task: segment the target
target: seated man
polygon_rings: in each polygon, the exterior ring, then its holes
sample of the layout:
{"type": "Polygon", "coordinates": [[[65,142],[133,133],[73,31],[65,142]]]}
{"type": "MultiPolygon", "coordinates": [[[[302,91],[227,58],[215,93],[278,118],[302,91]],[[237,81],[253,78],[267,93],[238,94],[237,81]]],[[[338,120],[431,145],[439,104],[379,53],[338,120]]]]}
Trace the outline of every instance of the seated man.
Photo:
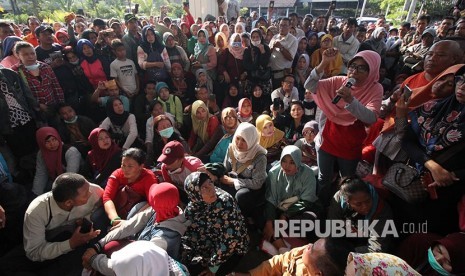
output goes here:
{"type": "Polygon", "coordinates": [[[97,127],[95,123],[89,118],[81,115],[77,115],[74,109],[69,103],[63,103],[58,106],[58,113],[60,117],[60,121],[56,127],[64,143],[72,146],[77,148],[81,154],[84,159],[91,148],[88,139],[89,135],[93,129],[97,127]]]}
{"type": "Polygon", "coordinates": [[[350,252],[354,250],[353,246],[349,242],[342,240],[338,240],[330,238],[321,238],[313,244],[309,244],[301,247],[295,248],[290,251],[280,255],[277,255],[270,259],[263,262],[257,267],[244,274],[242,273],[234,273],[241,276],[250,275],[254,276],[295,275],[344,275],[344,271],[346,266],[347,257],[350,252]]]}
{"type": "Polygon", "coordinates": [[[130,104],[129,99],[125,96],[120,94],[120,91],[115,80],[110,80],[108,81],[99,83],[97,88],[94,92],[91,97],[91,101],[99,104],[99,106],[104,108],[109,98],[114,97],[119,97],[123,104],[124,110],[129,112],[130,108],[130,104]]]}
{"type": "Polygon", "coordinates": [[[88,183],[83,176],[73,173],[65,173],[56,178],[51,192],[43,194],[33,200],[26,211],[24,221],[24,248],[15,249],[0,260],[0,270],[7,275],[15,275],[15,273],[34,272],[40,275],[77,275],[82,270],[81,257],[86,248],[87,243],[101,235],[105,234],[108,222],[102,208],[95,212],[102,204],[103,190],[98,185],[88,183]],[[95,225],[84,225],[84,218],[90,219],[91,215],[95,218],[95,225]]]}

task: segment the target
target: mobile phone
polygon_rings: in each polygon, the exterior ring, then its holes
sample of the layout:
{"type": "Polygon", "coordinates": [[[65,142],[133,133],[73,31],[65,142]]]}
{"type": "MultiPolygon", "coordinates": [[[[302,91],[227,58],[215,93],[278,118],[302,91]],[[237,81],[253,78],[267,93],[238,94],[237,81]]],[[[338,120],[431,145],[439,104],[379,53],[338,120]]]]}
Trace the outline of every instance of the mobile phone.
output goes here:
{"type": "Polygon", "coordinates": [[[273,101],[273,110],[278,111],[279,109],[279,107],[280,103],[279,98],[275,98],[273,101]]]}
{"type": "Polygon", "coordinates": [[[139,4],[136,3],[135,5],[134,12],[135,15],[138,14],[139,8],[139,4]]]}
{"type": "Polygon", "coordinates": [[[336,6],[336,1],[332,0],[334,1],[331,1],[331,5],[334,9],[336,6]]]}
{"type": "Polygon", "coordinates": [[[431,173],[428,171],[426,172],[424,172],[421,177],[421,181],[423,185],[427,190],[431,199],[435,201],[438,197],[437,192],[435,187],[430,187],[428,186],[434,182],[434,180],[431,173]]]}
{"type": "Polygon", "coordinates": [[[274,8],[275,1],[270,1],[269,4],[269,8],[274,8]]]}
{"type": "Polygon", "coordinates": [[[411,89],[408,85],[405,85],[404,88],[404,99],[406,102],[409,98],[410,99],[411,96],[413,91],[411,89]]]}
{"type": "Polygon", "coordinates": [[[80,232],[81,233],[89,233],[91,230],[93,225],[94,224],[85,218],[83,218],[82,221],[80,232]]]}

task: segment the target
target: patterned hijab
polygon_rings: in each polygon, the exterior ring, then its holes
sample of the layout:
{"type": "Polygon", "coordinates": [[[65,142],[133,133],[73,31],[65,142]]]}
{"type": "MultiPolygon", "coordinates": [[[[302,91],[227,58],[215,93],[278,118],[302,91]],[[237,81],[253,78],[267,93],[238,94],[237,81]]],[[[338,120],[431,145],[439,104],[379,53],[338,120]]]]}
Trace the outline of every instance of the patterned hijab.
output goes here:
{"type": "Polygon", "coordinates": [[[403,260],[396,256],[390,254],[384,253],[368,253],[364,254],[356,253],[350,253],[348,257],[346,271],[345,275],[350,276],[377,275],[388,275],[411,276],[418,276],[421,275],[411,267],[403,260]]]}

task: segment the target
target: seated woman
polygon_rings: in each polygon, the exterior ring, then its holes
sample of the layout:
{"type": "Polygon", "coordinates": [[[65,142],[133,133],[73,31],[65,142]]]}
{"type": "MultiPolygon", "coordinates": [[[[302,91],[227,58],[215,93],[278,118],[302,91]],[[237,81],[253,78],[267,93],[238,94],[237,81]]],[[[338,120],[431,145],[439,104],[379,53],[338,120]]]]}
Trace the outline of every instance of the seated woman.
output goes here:
{"type": "Polygon", "coordinates": [[[119,224],[123,220],[130,217],[129,212],[137,203],[147,201],[150,187],[154,184],[158,184],[158,180],[151,170],[144,168],[145,158],[145,154],[141,149],[131,148],[124,151],[122,157],[121,167],[113,172],[108,179],[103,196],[103,202],[105,211],[108,217],[111,221],[112,226],[119,224]],[[125,197],[124,192],[126,195],[126,200],[125,197]]]}
{"type": "MultiPolygon", "coordinates": [[[[210,161],[211,163],[215,162],[222,163],[225,158],[227,150],[232,140],[236,130],[239,124],[236,112],[234,108],[229,107],[222,110],[221,117],[222,123],[221,128],[218,128],[223,135],[217,143],[210,157],[210,161]]],[[[215,134],[216,137],[216,131],[215,134]]]]}
{"type": "Polygon", "coordinates": [[[237,107],[238,115],[238,119],[240,123],[245,122],[252,123],[250,124],[255,124],[255,119],[253,115],[252,104],[250,99],[246,98],[242,98],[239,102],[237,107]]]}
{"type": "Polygon", "coordinates": [[[178,207],[179,199],[179,193],[177,188],[172,184],[164,182],[150,187],[148,199],[150,207],[140,212],[130,219],[121,223],[119,227],[110,232],[87,251],[92,251],[96,254],[102,251],[108,254],[126,243],[126,239],[133,240],[134,235],[139,240],[145,240],[150,241],[167,252],[169,256],[175,259],[179,259],[181,243],[181,239],[191,222],[185,219],[182,209],[178,207]]]}
{"type": "Polygon", "coordinates": [[[171,120],[167,116],[163,115],[159,115],[153,119],[153,141],[146,143],[147,149],[147,162],[148,166],[153,166],[153,161],[158,159],[161,154],[164,147],[168,142],[175,140],[183,144],[185,152],[190,153],[189,147],[186,142],[184,138],[176,131],[171,120]]]}
{"type": "Polygon", "coordinates": [[[137,139],[138,133],[136,120],[134,115],[124,110],[122,101],[118,98],[110,98],[107,102],[106,107],[107,115],[108,117],[100,124],[99,128],[102,128],[108,130],[112,137],[118,145],[124,150],[125,150],[131,147],[137,139]]]}
{"type": "Polygon", "coordinates": [[[315,121],[308,121],[304,126],[302,132],[303,138],[296,141],[294,145],[298,147],[302,152],[302,162],[312,167],[317,166],[317,158],[315,144],[314,140],[319,131],[318,123],[315,121]]]}
{"type": "Polygon", "coordinates": [[[444,237],[433,233],[419,233],[411,235],[402,242],[398,249],[397,255],[405,260],[410,265],[423,275],[427,276],[448,275],[463,275],[465,272],[465,265],[463,261],[463,248],[465,248],[465,233],[461,232],[451,233],[444,237]]]}
{"type": "Polygon", "coordinates": [[[208,89],[208,93],[211,94],[214,92],[213,89],[213,82],[212,80],[205,69],[198,69],[195,74],[197,82],[196,85],[197,87],[206,86],[208,89]]]}
{"type": "Polygon", "coordinates": [[[259,139],[257,129],[251,123],[241,123],[238,127],[234,135],[233,140],[228,149],[224,162],[227,174],[220,179],[221,184],[220,187],[235,197],[242,212],[247,217],[254,217],[258,215],[257,207],[264,202],[265,189],[263,187],[267,175],[266,168],[267,161],[266,158],[266,150],[259,143],[259,139]]]}
{"type": "Polygon", "coordinates": [[[350,253],[347,260],[347,266],[345,271],[345,275],[349,276],[366,275],[377,275],[381,273],[386,275],[409,276],[419,276],[423,274],[420,274],[407,264],[405,261],[398,257],[390,254],[384,253],[368,253],[364,254],[356,253],[350,253]]]}
{"type": "Polygon", "coordinates": [[[100,57],[96,55],[95,51],[95,47],[89,40],[85,39],[80,39],[77,43],[76,50],[81,60],[80,64],[83,70],[85,75],[94,88],[95,89],[97,88],[99,83],[105,81],[110,78],[110,65],[107,60],[100,57]]]}
{"type": "Polygon", "coordinates": [[[190,57],[191,63],[191,70],[193,74],[199,69],[203,69],[207,70],[207,73],[212,80],[216,80],[217,57],[215,48],[208,41],[208,31],[204,29],[200,29],[197,33],[197,41],[194,48],[194,54],[190,57]]]}
{"type": "Polygon", "coordinates": [[[148,25],[142,29],[142,37],[140,47],[139,45],[137,49],[138,63],[141,69],[145,70],[146,80],[151,81],[161,81],[166,82],[169,77],[168,73],[171,69],[171,65],[168,53],[161,39],[152,26],[148,25]]]}
{"type": "Polygon", "coordinates": [[[265,95],[264,93],[261,85],[257,84],[252,87],[252,92],[250,97],[252,105],[253,112],[257,115],[264,114],[268,114],[271,103],[271,99],[269,95],[265,95]]]}
{"type": "MultiPolygon", "coordinates": [[[[185,71],[189,71],[190,66],[190,62],[186,53],[184,49],[180,46],[176,45],[176,42],[174,37],[172,33],[166,31],[163,35],[163,41],[167,51],[170,61],[171,64],[176,63],[180,63],[185,71]]],[[[186,46],[187,44],[187,39],[186,41],[186,46]]]]}
{"type": "Polygon", "coordinates": [[[239,85],[236,83],[230,83],[227,90],[226,96],[225,96],[222,104],[222,108],[231,107],[237,107],[242,96],[239,89],[239,85]]]}
{"type": "Polygon", "coordinates": [[[36,131],[36,141],[39,146],[39,150],[37,154],[36,165],[36,170],[32,186],[32,192],[37,196],[42,194],[45,192],[50,191],[52,184],[56,177],[65,172],[71,172],[78,173],[80,169],[80,165],[82,158],[78,150],[74,147],[63,144],[57,130],[51,127],[42,127],[36,131]]]}
{"type": "Polygon", "coordinates": [[[465,178],[465,165],[462,161],[465,150],[465,136],[460,134],[465,130],[464,120],[465,112],[465,66],[455,73],[455,93],[443,99],[437,99],[430,101],[408,113],[412,123],[408,126],[406,115],[407,110],[405,99],[397,102],[397,122],[407,130],[402,140],[402,147],[406,152],[413,166],[417,168],[424,175],[429,173],[433,180],[427,182],[423,177],[423,184],[430,190],[437,190],[437,200],[429,199],[417,205],[418,211],[414,216],[428,221],[429,231],[444,234],[458,231],[457,203],[465,192],[465,187],[460,180],[465,178]]]}
{"type": "Polygon", "coordinates": [[[180,98],[184,108],[185,107],[193,102],[194,98],[195,90],[195,80],[191,73],[186,75],[180,63],[171,63],[171,77],[168,83],[171,92],[176,96],[180,98]]]}
{"type": "Polygon", "coordinates": [[[339,191],[335,193],[330,204],[327,218],[348,221],[352,224],[349,226],[345,225],[345,229],[353,229],[353,231],[362,231],[356,227],[361,225],[360,221],[367,221],[370,225],[375,219],[377,222],[373,228],[377,234],[370,233],[369,239],[363,238],[357,238],[353,241],[356,243],[356,252],[360,253],[375,252],[387,252],[391,244],[392,237],[388,235],[384,237],[380,236],[388,220],[392,220],[393,217],[390,206],[380,197],[373,186],[356,177],[347,177],[342,180],[339,191]]]}
{"type": "MultiPolygon", "coordinates": [[[[332,48],[333,42],[333,37],[328,34],[321,36],[320,43],[320,48],[314,51],[311,57],[311,67],[314,68],[320,64],[323,58],[323,52],[328,49],[332,48]]],[[[335,57],[328,65],[324,70],[322,78],[328,78],[334,76],[336,76],[341,73],[343,62],[342,55],[338,52],[335,57]]]]}
{"type": "MultiPolygon", "coordinates": [[[[219,124],[217,117],[209,113],[208,108],[204,102],[200,100],[198,100],[193,103],[191,113],[192,125],[192,129],[191,134],[188,140],[189,147],[190,147],[194,155],[203,148],[208,141],[213,135],[215,131],[219,124]]],[[[198,157],[202,159],[199,155],[198,157]]]]}
{"type": "Polygon", "coordinates": [[[88,138],[90,144],[92,148],[88,153],[87,158],[87,162],[91,169],[92,177],[90,181],[99,185],[103,188],[105,187],[107,180],[113,171],[120,167],[121,163],[121,154],[122,152],[119,146],[111,139],[111,135],[107,130],[100,128],[95,128],[90,134],[88,138]]]}
{"type": "Polygon", "coordinates": [[[260,138],[259,144],[267,150],[267,155],[268,165],[278,160],[282,149],[286,144],[284,137],[284,132],[274,127],[274,124],[270,116],[264,114],[257,117],[256,126],[260,138]]]}
{"type": "Polygon", "coordinates": [[[215,186],[207,174],[198,172],[194,172],[188,176],[185,182],[184,187],[189,197],[190,201],[185,211],[185,217],[192,222],[183,238],[186,257],[183,263],[187,264],[189,270],[192,275],[225,275],[231,272],[243,255],[247,252],[249,240],[245,223],[244,218],[234,199],[229,194],[215,186]],[[191,265],[194,258],[199,259],[198,266],[191,265]]]}
{"type": "Polygon", "coordinates": [[[3,39],[2,46],[3,54],[2,59],[0,63],[3,67],[10,69],[16,64],[20,62],[19,58],[15,55],[13,50],[15,45],[18,41],[22,41],[21,38],[14,36],[7,36],[7,37],[3,39]]]}
{"type": "Polygon", "coordinates": [[[308,210],[316,214],[312,217],[315,218],[321,214],[322,210],[316,195],[316,178],[311,168],[301,162],[302,156],[302,152],[295,146],[291,145],[285,147],[282,151],[280,163],[274,166],[269,172],[267,177],[266,196],[266,203],[264,215],[266,222],[263,232],[263,236],[266,241],[271,241],[274,234],[274,220],[279,219],[295,219],[308,210]]]}
{"type": "MultiPolygon", "coordinates": [[[[298,101],[293,101],[290,105],[290,113],[288,114],[274,116],[274,120],[275,126],[284,131],[285,133],[285,138],[287,142],[291,144],[295,143],[298,139],[302,138],[302,131],[305,124],[308,120],[307,116],[304,113],[304,106],[302,102],[298,101]]],[[[273,110],[273,113],[276,113],[278,111],[273,110]]]]}

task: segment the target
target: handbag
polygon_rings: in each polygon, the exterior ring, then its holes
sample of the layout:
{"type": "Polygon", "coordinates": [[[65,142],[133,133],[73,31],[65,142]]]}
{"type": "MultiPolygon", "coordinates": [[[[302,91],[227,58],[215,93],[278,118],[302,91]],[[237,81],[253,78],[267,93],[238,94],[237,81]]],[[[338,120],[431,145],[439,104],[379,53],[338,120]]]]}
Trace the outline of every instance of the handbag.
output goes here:
{"type": "Polygon", "coordinates": [[[271,69],[272,68],[268,67],[263,68],[261,65],[258,69],[254,70],[251,71],[251,77],[254,79],[262,80],[263,81],[267,81],[271,79],[271,69]]]}
{"type": "Polygon", "coordinates": [[[393,193],[403,200],[409,203],[417,203],[422,201],[426,199],[427,193],[424,187],[421,182],[420,178],[420,174],[417,169],[406,164],[402,163],[394,163],[388,170],[382,182],[384,186],[388,189],[393,193]]]}
{"type": "Polygon", "coordinates": [[[130,186],[126,185],[125,185],[118,191],[113,201],[117,212],[119,216],[123,219],[126,219],[129,212],[132,208],[135,205],[140,202],[144,200],[143,196],[140,195],[133,190],[130,186]]]}

